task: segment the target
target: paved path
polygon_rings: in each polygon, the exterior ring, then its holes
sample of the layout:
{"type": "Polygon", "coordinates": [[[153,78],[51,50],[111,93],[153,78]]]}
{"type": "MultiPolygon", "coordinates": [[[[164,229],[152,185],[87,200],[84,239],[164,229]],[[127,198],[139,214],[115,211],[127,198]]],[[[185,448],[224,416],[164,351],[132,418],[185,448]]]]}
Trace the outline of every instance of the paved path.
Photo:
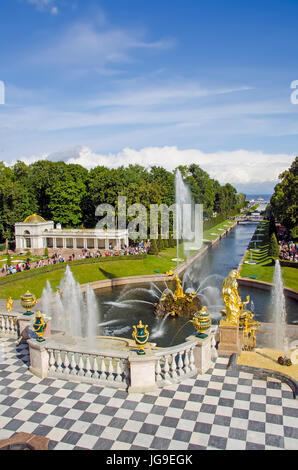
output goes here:
{"type": "Polygon", "coordinates": [[[237,372],[227,369],[227,358],[219,357],[213,368],[205,374],[162,389],[157,392],[144,394],[128,394],[124,391],[68,381],[36,378],[28,370],[28,345],[16,346],[15,340],[0,338],[0,439],[10,438],[15,432],[21,431],[51,438],[50,449],[62,449],[135,450],[139,449],[160,450],[231,449],[298,449],[298,407],[288,386],[274,380],[258,380],[252,374],[237,372]]]}

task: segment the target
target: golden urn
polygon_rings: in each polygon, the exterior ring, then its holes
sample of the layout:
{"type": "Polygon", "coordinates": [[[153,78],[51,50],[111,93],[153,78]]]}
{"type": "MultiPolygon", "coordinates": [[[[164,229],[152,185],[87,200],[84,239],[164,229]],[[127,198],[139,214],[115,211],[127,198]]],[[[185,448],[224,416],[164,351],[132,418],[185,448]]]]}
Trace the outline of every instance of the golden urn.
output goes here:
{"type": "Polygon", "coordinates": [[[133,325],[133,330],[132,337],[135,341],[139,349],[138,348],[137,354],[140,355],[145,355],[144,348],[147,342],[148,342],[149,336],[148,325],[143,325],[142,321],[140,320],[138,325],[133,325]]]}
{"type": "Polygon", "coordinates": [[[35,295],[31,294],[30,291],[27,291],[22,297],[21,295],[20,302],[21,304],[26,311],[26,312],[24,315],[28,316],[33,315],[34,312],[31,311],[31,308],[33,308],[37,302],[35,295]]]}
{"type": "Polygon", "coordinates": [[[44,342],[45,340],[43,337],[47,324],[44,320],[43,316],[42,316],[40,311],[36,314],[35,321],[33,324],[33,329],[37,336],[38,336],[37,341],[40,342],[44,342]]]}
{"type": "Polygon", "coordinates": [[[211,326],[211,316],[209,312],[207,311],[207,307],[205,306],[204,305],[200,311],[195,313],[192,320],[189,321],[194,325],[194,326],[197,332],[196,337],[203,339],[207,337],[208,335],[204,332],[210,328],[211,326]]]}

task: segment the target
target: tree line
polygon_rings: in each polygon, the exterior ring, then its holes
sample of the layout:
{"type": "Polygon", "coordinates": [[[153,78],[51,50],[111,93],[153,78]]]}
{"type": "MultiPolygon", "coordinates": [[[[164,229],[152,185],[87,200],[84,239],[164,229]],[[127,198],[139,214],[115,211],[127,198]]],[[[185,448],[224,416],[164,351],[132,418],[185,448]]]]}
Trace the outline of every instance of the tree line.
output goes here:
{"type": "Polygon", "coordinates": [[[279,175],[280,182],[275,186],[273,194],[270,201],[270,207],[272,216],[276,218],[281,224],[287,228],[292,238],[296,240],[298,237],[298,157],[296,157],[290,168],[279,175]]]}
{"type": "MultiPolygon", "coordinates": [[[[81,227],[94,228],[98,220],[95,215],[95,210],[98,205],[104,203],[117,207],[118,196],[127,196],[127,206],[139,202],[149,209],[151,204],[165,204],[169,206],[175,203],[175,171],[169,171],[159,165],[148,168],[138,165],[121,166],[117,168],[108,168],[104,166],[98,166],[89,170],[78,164],[66,163],[62,161],[54,162],[47,160],[41,160],[29,165],[21,161],[9,167],[0,161],[0,242],[14,239],[14,223],[23,221],[30,214],[37,213],[47,220],[52,220],[66,228],[70,227],[77,228],[81,227]]],[[[196,164],[179,167],[185,182],[189,185],[195,203],[204,205],[204,219],[210,219],[214,213],[225,215],[235,213],[241,208],[245,206],[245,195],[237,192],[231,184],[220,185],[218,181],[212,178],[196,164]]]]}

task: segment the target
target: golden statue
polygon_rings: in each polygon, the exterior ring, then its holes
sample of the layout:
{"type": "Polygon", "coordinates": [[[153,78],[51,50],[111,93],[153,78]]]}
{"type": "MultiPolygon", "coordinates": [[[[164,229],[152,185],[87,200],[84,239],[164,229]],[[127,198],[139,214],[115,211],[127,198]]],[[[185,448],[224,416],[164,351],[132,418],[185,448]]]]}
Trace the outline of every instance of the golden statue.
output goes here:
{"type": "Polygon", "coordinates": [[[222,320],[222,324],[231,325],[238,325],[240,316],[243,311],[244,306],[248,304],[251,298],[248,295],[246,302],[242,302],[241,298],[238,292],[238,285],[237,278],[241,277],[237,270],[232,270],[227,277],[223,280],[222,295],[225,306],[225,310],[221,312],[226,318],[222,320]]]}
{"type": "Polygon", "coordinates": [[[184,298],[185,296],[185,294],[182,287],[182,281],[179,279],[177,274],[175,274],[174,279],[176,283],[176,289],[174,293],[173,293],[175,300],[184,298]]]}
{"type": "Polygon", "coordinates": [[[13,303],[14,303],[11,297],[9,297],[6,302],[6,308],[7,312],[8,312],[12,313],[13,303]]]}

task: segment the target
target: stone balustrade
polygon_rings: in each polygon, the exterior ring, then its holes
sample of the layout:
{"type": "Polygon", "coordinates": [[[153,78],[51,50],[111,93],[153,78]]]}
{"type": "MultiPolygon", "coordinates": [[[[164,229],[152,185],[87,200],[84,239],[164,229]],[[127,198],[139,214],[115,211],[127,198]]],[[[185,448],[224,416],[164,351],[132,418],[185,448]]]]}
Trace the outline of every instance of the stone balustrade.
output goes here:
{"type": "Polygon", "coordinates": [[[197,368],[195,364],[194,350],[197,344],[197,340],[193,340],[174,347],[168,348],[155,352],[156,362],[156,367],[155,371],[157,384],[160,386],[179,382],[185,378],[195,375],[197,372],[197,368]]]}
{"type": "Polygon", "coordinates": [[[145,349],[146,355],[137,355],[137,348],[129,342],[126,350],[108,349],[102,350],[93,350],[86,347],[70,344],[60,344],[52,338],[50,332],[45,336],[45,342],[38,342],[34,337],[31,324],[32,318],[21,314],[11,313],[0,313],[0,336],[27,340],[30,354],[30,372],[42,378],[51,377],[128,390],[129,393],[143,393],[156,390],[166,385],[180,382],[186,378],[205,373],[212,365],[213,332],[204,340],[191,335],[184,343],[173,347],[163,348],[152,347],[148,344],[145,349]]]}
{"type": "Polygon", "coordinates": [[[46,349],[48,354],[48,377],[53,377],[95,384],[120,388],[127,388],[129,380],[128,352],[114,351],[79,352],[73,348],[69,348],[56,346],[47,341],[46,349]]]}
{"type": "Polygon", "coordinates": [[[18,338],[19,334],[18,325],[18,315],[14,313],[0,313],[0,334],[1,336],[5,336],[13,338],[18,338]]]}

